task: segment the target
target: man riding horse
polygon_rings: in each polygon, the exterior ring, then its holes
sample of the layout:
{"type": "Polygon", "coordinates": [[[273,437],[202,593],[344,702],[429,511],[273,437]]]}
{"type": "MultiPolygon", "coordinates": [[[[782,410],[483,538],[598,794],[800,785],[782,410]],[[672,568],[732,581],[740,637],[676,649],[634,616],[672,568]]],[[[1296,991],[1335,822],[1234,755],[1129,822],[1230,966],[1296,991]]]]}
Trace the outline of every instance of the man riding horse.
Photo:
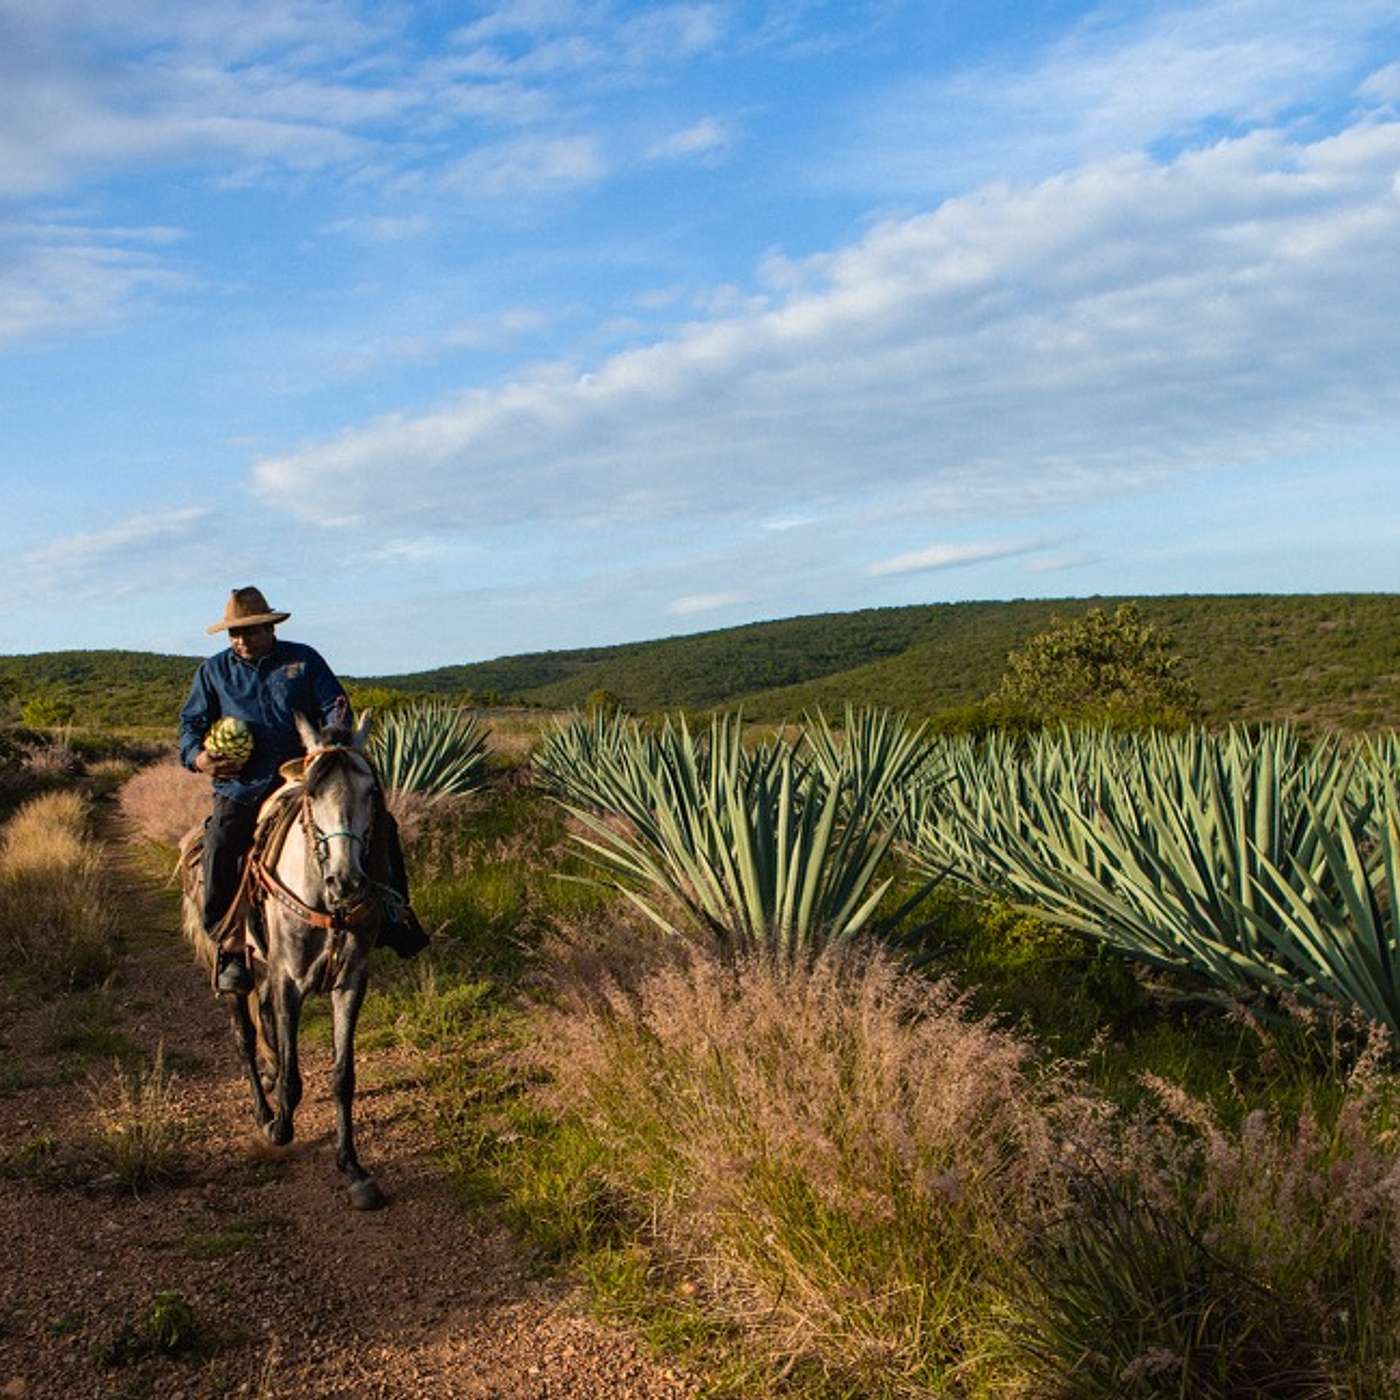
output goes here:
{"type": "MultiPolygon", "coordinates": [[[[204,833],[204,930],[215,939],[238,890],[262,801],[282,783],[281,766],[301,754],[303,746],[295,721],[299,713],[318,730],[349,727],[352,713],[344,689],[323,658],[309,645],[277,639],[274,628],[291,614],[271,609],[257,587],[233,589],[221,620],[206,629],[211,635],[227,630],[231,646],[201,663],[180,716],[180,752],[183,765],[213,778],[213,811],[204,833]],[[247,762],[205,750],[204,740],[214,722],[227,716],[245,721],[255,743],[247,762]]],[[[396,826],[390,813],[382,810],[375,822],[366,861],[367,873],[385,893],[378,941],[406,957],[416,956],[428,941],[409,904],[407,877],[396,826]]],[[[238,926],[225,932],[218,953],[216,988],[222,993],[242,995],[253,990],[238,926]]]]}

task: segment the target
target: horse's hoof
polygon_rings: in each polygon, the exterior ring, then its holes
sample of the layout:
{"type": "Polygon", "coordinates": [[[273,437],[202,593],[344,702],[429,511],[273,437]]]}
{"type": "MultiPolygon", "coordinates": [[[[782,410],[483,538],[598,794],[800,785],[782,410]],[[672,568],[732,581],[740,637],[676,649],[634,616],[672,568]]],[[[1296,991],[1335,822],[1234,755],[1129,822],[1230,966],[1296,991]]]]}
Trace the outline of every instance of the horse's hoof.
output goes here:
{"type": "Polygon", "coordinates": [[[352,1183],[349,1189],[350,1202],[353,1209],[365,1211],[380,1209],[389,1202],[372,1177],[368,1177],[352,1183]]]}
{"type": "Polygon", "coordinates": [[[280,1118],[273,1118],[264,1128],[268,1140],[274,1145],[280,1147],[285,1146],[292,1141],[293,1129],[291,1122],[280,1118]]]}

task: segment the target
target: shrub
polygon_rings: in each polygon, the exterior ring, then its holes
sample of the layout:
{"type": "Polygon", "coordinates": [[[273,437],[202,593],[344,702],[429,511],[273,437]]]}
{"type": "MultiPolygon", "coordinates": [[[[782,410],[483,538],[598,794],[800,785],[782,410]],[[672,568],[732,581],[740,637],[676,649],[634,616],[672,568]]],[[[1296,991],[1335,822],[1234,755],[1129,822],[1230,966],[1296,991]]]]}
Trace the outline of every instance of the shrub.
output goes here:
{"type": "Polygon", "coordinates": [[[884,953],[846,951],[802,965],[757,958],[731,966],[694,953],[648,973],[631,989],[604,981],[564,990],[559,1008],[544,1013],[538,1053],[552,1080],[550,1103],[588,1127],[605,1198],[627,1201],[638,1219],[656,1221],[660,1245],[678,1267],[701,1276],[718,1307],[762,1334],[759,1343],[787,1362],[814,1361],[867,1394],[887,1385],[911,1392],[993,1365],[985,1321],[1002,1263],[1061,1210],[1057,1155],[1093,1132],[1099,1109],[1092,1100],[1032,1074],[1027,1044],[971,1015],[953,988],[904,974],[884,953]]]}
{"type": "MultiPolygon", "coordinates": [[[[743,1333],[781,1371],[818,1371],[841,1393],[894,1395],[1275,1396],[1390,1394],[1400,1370],[1400,1163],[1393,1138],[1400,1081],[1382,1072],[1385,1033],[1334,1029],[1331,1068],[1314,1065],[1302,1108],[1260,1110],[1243,1097],[1214,1108],[1159,1078],[1131,1114],[1088,1090],[1075,1068],[1040,1064],[1031,1043],[972,1015],[963,996],[899,970],[886,954],[848,948],[805,965],[755,958],[728,964],[673,943],[623,974],[577,957],[557,976],[527,1057],[541,1083],[495,1147],[504,1188],[547,1248],[618,1252],[646,1242],[660,1276],[698,1280],[700,1304],[743,1333]]],[[[1273,1102],[1297,1102],[1293,1080],[1272,1085],[1273,1102]]]]}
{"type": "Polygon", "coordinates": [[[55,687],[35,692],[23,702],[20,714],[21,721],[24,725],[35,728],[42,728],[70,723],[77,716],[78,708],[73,698],[61,688],[55,687]]]}
{"type": "Polygon", "coordinates": [[[0,837],[0,951],[46,989],[79,987],[99,982],[116,964],[118,925],[101,848],[87,835],[88,805],[79,794],[70,791],[50,793],[30,801],[11,819],[0,837]]]}
{"type": "Polygon", "coordinates": [[[1134,603],[1124,603],[1111,616],[1096,607],[1077,620],[1052,619],[1051,626],[1008,656],[1007,671],[990,701],[1046,722],[1070,721],[1130,728],[1182,724],[1201,714],[1201,699],[1164,631],[1146,623],[1134,603]]]}
{"type": "Polygon", "coordinates": [[[146,839],[170,846],[176,846],[185,833],[208,816],[211,804],[211,787],[207,777],[187,770],[174,758],[142,769],[122,787],[119,797],[121,810],[136,831],[146,839]]]}
{"type": "Polygon", "coordinates": [[[622,700],[614,693],[605,689],[595,689],[586,696],[584,703],[584,710],[587,715],[601,714],[608,717],[624,711],[625,707],[622,700]]]}

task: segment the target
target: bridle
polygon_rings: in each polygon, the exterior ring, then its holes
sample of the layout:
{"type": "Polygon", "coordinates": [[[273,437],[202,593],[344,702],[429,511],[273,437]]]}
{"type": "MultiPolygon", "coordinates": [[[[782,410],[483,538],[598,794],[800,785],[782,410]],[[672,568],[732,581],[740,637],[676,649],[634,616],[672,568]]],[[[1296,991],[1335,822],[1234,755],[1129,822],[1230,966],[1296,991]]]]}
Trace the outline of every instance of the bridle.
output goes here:
{"type": "Polygon", "coordinates": [[[300,801],[300,818],[319,870],[324,875],[329,856],[329,841],[338,837],[360,843],[362,851],[367,850],[374,828],[375,807],[371,804],[370,821],[364,833],[342,830],[323,832],[316,823],[312,810],[309,783],[310,774],[316,760],[323,756],[334,753],[351,753],[356,752],[344,745],[319,747],[308,752],[302,776],[303,790],[300,801]]]}
{"type": "MultiPolygon", "coordinates": [[[[265,892],[306,923],[314,927],[331,931],[337,945],[342,942],[345,932],[363,922],[374,911],[374,901],[368,892],[349,907],[323,911],[309,905],[283,884],[262,859],[252,862],[253,874],[265,892]]],[[[323,832],[317,825],[312,812],[308,778],[316,761],[326,755],[339,752],[355,752],[344,745],[332,745],[309,750],[301,776],[303,790],[298,802],[298,818],[319,870],[324,877],[331,839],[342,837],[359,842],[366,847],[373,830],[373,806],[371,810],[371,824],[364,834],[348,831],[323,832]]]]}

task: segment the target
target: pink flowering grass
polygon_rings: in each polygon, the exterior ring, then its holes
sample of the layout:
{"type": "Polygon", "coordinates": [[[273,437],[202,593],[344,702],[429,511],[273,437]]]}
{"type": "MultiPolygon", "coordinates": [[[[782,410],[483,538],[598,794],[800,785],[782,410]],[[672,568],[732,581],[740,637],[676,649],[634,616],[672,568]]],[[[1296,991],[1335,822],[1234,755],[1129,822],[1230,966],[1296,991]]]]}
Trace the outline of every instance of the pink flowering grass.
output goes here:
{"type": "Polygon", "coordinates": [[[972,1013],[955,989],[902,972],[887,955],[870,953],[825,956],[809,966],[750,960],[736,965],[697,953],[663,958],[630,987],[613,978],[563,989],[536,1042],[556,1111],[576,1115],[605,1147],[607,1189],[655,1222],[658,1243],[681,1268],[700,1277],[711,1300],[785,1366],[816,1366],[844,1384],[920,1394],[997,1370],[995,1330],[985,1320],[998,1306],[1000,1274],[1025,1237],[1064,1210],[1062,1157],[1089,1154],[1098,1145],[1107,1108],[1057,1069],[1036,1072],[1026,1043],[972,1013]]]}
{"type": "Polygon", "coordinates": [[[211,784],[207,777],[187,770],[174,758],[143,767],[125,783],[119,793],[119,806],[135,831],[148,840],[174,848],[189,829],[207,817],[211,806],[211,784]]]}
{"type": "Polygon", "coordinates": [[[1278,1102],[1261,1108],[1259,1085],[1233,1103],[1209,1105],[1160,1076],[1143,1076],[1149,1098],[1129,1113],[1094,1090],[1080,1066],[1044,1062],[1031,1041],[977,1015],[950,982],[931,983],[869,949],[784,966],[759,959],[734,963],[658,941],[647,951],[629,940],[630,953],[559,956],[531,1037],[537,1108],[561,1124],[575,1178],[557,1160],[516,1184],[545,1215],[567,1197],[578,1237],[643,1237],[663,1271],[693,1282],[704,1307],[769,1359],[772,1372],[808,1376],[847,1394],[1061,1396],[1384,1396],[1400,1361],[1397,1097],[1384,1039],[1354,1027],[1332,1041],[1334,1060],[1320,1067],[1278,1063],[1278,1102]]]}

